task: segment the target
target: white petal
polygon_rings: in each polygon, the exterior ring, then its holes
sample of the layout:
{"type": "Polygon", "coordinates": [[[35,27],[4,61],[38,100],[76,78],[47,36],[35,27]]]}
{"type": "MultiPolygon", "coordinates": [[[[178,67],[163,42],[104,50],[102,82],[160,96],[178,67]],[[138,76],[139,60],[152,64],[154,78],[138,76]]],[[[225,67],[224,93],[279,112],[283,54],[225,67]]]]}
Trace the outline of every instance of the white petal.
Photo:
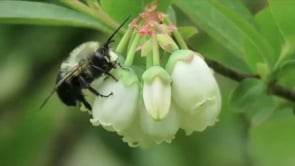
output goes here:
{"type": "Polygon", "coordinates": [[[211,98],[207,98],[207,100],[200,106],[194,111],[190,112],[180,110],[179,108],[178,112],[181,118],[181,126],[185,131],[187,135],[191,134],[194,131],[201,131],[205,130],[208,126],[213,126],[218,119],[218,116],[220,112],[221,108],[221,98],[219,90],[216,91],[216,96],[212,96],[211,98]]]}
{"type": "Polygon", "coordinates": [[[155,120],[160,120],[166,117],[169,111],[171,102],[171,86],[163,83],[159,77],[155,77],[155,78],[152,83],[144,83],[143,90],[143,94],[144,104],[146,109],[152,116],[155,120]]]}
{"type": "Polygon", "coordinates": [[[138,100],[138,87],[135,83],[131,86],[127,87],[120,81],[117,82],[111,79],[108,79],[97,89],[99,93],[106,95],[112,92],[114,94],[106,98],[100,97],[96,97],[93,106],[93,118],[92,122],[98,121],[104,127],[109,130],[121,131],[130,126],[133,121],[135,117],[135,113],[138,100]]]}
{"type": "MultiPolygon", "coordinates": [[[[93,103],[94,101],[96,96],[91,92],[89,90],[85,89],[84,91],[83,89],[83,93],[86,99],[89,103],[93,103]]],[[[97,88],[101,85],[105,78],[105,76],[101,76],[103,77],[100,77],[91,83],[91,86],[95,89],[99,89],[97,88]]],[[[81,104],[80,109],[83,112],[87,112],[92,113],[83,105],[85,104],[81,104]]],[[[93,122],[95,121],[91,122],[94,126],[98,126],[100,124],[97,122],[93,122]]]]}
{"type": "Polygon", "coordinates": [[[142,129],[140,125],[140,121],[139,116],[140,110],[137,110],[137,114],[135,119],[131,125],[129,127],[122,131],[118,133],[118,134],[123,136],[122,140],[127,143],[131,147],[139,147],[143,149],[146,149],[150,147],[154,144],[150,138],[150,137],[143,133],[142,129]]]}
{"type": "Polygon", "coordinates": [[[148,111],[142,110],[140,113],[140,122],[144,133],[151,138],[154,142],[158,144],[163,142],[164,141],[170,143],[174,138],[178,130],[180,125],[178,117],[174,108],[172,105],[166,118],[158,121],[153,119],[147,112],[148,111]]]}

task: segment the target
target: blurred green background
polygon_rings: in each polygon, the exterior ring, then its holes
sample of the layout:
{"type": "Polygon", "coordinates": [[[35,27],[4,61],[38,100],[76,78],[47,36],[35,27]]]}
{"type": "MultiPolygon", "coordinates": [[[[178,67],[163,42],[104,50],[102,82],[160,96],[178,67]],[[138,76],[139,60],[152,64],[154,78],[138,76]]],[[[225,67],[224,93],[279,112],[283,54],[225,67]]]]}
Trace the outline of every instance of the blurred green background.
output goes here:
{"type": "MultiPolygon", "coordinates": [[[[250,128],[250,122],[244,114],[233,111],[228,104],[228,96],[237,83],[216,74],[223,97],[223,107],[218,123],[201,133],[195,133],[186,137],[183,131],[179,132],[171,144],[160,144],[146,150],[128,147],[117,134],[108,132],[100,127],[93,127],[89,121],[89,115],[80,111],[76,108],[71,108],[62,104],[55,94],[43,109],[39,111],[39,106],[51,91],[55,83],[55,78],[59,70],[60,63],[66,58],[71,50],[81,43],[91,40],[103,41],[108,36],[97,31],[86,29],[69,27],[41,26],[0,24],[0,132],[0,166],[101,166],[136,166],[152,166],[156,165],[171,166],[189,165],[226,166],[274,165],[278,163],[287,163],[286,165],[295,165],[292,156],[295,152],[293,142],[295,135],[293,131],[295,124],[290,110],[288,110],[275,114],[274,118],[279,120],[250,128]],[[274,163],[269,162],[268,158],[276,158],[274,163]],[[284,122],[280,118],[284,116],[284,122]]],[[[267,1],[261,0],[244,0],[245,4],[253,14],[263,7],[267,1]]],[[[201,32],[197,42],[209,40],[207,35],[201,32]]],[[[178,17],[180,24],[185,24],[187,20],[180,15],[178,17]]]]}

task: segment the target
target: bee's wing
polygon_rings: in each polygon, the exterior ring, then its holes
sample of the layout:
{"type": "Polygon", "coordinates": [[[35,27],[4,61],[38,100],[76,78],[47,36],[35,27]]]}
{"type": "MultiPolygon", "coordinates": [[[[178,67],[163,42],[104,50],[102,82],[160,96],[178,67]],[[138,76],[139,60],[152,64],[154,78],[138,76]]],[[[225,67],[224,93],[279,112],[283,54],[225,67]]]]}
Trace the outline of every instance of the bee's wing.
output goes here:
{"type": "Polygon", "coordinates": [[[56,91],[61,84],[72,77],[74,73],[80,70],[80,66],[79,65],[75,65],[77,66],[73,67],[73,69],[67,73],[66,74],[62,79],[57,82],[55,86],[52,90],[50,94],[48,96],[43,102],[40,107],[40,109],[42,109],[51,97],[56,91]]]}
{"type": "Polygon", "coordinates": [[[55,87],[54,90],[55,92],[59,86],[64,82],[69,79],[71,79],[71,78],[75,72],[80,71],[78,70],[82,70],[81,69],[80,65],[77,65],[72,68],[74,69],[72,69],[68,72],[66,73],[64,77],[57,82],[55,87]]]}

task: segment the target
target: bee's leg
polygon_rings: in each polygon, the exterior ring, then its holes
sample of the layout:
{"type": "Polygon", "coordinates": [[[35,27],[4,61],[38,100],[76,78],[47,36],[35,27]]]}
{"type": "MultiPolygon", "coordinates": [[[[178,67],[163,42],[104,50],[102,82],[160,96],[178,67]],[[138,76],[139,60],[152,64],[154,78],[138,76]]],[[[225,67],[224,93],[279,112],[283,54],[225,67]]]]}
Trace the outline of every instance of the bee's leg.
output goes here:
{"type": "Polygon", "coordinates": [[[100,93],[96,91],[93,87],[89,86],[88,89],[90,91],[97,96],[104,97],[108,97],[112,95],[114,94],[111,92],[107,95],[100,94],[100,93]]]}
{"type": "Polygon", "coordinates": [[[127,67],[122,66],[118,61],[118,65],[121,69],[125,70],[129,70],[129,68],[127,67]]]}
{"type": "Polygon", "coordinates": [[[80,94],[77,94],[78,101],[79,99],[88,110],[92,110],[92,107],[91,106],[82,94],[83,93],[78,93],[80,94]]]}
{"type": "Polygon", "coordinates": [[[106,72],[100,67],[95,65],[92,65],[90,66],[97,70],[101,72],[102,73],[106,72]]]}
{"type": "Polygon", "coordinates": [[[77,77],[79,78],[79,81],[82,86],[86,88],[95,95],[98,96],[104,97],[108,97],[112,95],[113,93],[112,92],[107,95],[100,94],[100,93],[96,91],[92,86],[91,88],[91,85],[87,83],[85,79],[81,76],[77,77]]]}
{"type": "Polygon", "coordinates": [[[118,79],[110,73],[109,72],[105,72],[102,68],[98,67],[99,66],[92,65],[93,68],[102,72],[103,73],[104,73],[111,77],[116,81],[118,81],[118,79]]]}
{"type": "Polygon", "coordinates": [[[108,72],[106,74],[111,77],[116,81],[118,81],[118,79],[114,76],[108,72]]]}

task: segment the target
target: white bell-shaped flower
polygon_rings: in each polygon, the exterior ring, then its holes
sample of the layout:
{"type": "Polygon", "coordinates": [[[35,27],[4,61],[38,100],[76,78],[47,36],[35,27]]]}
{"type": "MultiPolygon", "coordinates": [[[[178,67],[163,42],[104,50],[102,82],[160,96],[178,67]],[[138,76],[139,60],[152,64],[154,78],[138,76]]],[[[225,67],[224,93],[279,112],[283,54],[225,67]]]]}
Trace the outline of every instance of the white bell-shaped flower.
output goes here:
{"type": "Polygon", "coordinates": [[[172,80],[172,96],[173,100],[179,108],[180,115],[182,118],[181,126],[185,129],[188,134],[194,131],[200,131],[204,130],[208,126],[212,125],[215,123],[219,113],[221,109],[221,98],[219,90],[218,85],[214,77],[211,69],[210,69],[202,58],[200,54],[194,52],[189,50],[176,50],[171,56],[168,61],[166,68],[171,74],[172,80]]]}
{"type": "Polygon", "coordinates": [[[202,59],[200,54],[194,52],[189,50],[176,50],[170,57],[167,64],[166,69],[170,72],[173,81],[172,86],[172,97],[177,105],[184,110],[190,111],[194,111],[199,107],[208,99],[216,97],[217,93],[217,90],[219,90],[217,83],[214,77],[211,69],[207,66],[206,62],[202,59]]]}
{"type": "Polygon", "coordinates": [[[92,111],[93,119],[90,120],[93,125],[100,124],[106,129],[111,131],[115,131],[119,132],[127,128],[131,125],[135,118],[136,114],[136,107],[138,103],[139,97],[139,82],[137,77],[135,73],[130,69],[126,70],[122,69],[117,69],[113,74],[118,80],[117,82],[111,78],[109,78],[102,83],[97,90],[100,94],[105,94],[114,93],[110,96],[105,98],[98,96],[96,97],[94,102],[92,111]]]}

